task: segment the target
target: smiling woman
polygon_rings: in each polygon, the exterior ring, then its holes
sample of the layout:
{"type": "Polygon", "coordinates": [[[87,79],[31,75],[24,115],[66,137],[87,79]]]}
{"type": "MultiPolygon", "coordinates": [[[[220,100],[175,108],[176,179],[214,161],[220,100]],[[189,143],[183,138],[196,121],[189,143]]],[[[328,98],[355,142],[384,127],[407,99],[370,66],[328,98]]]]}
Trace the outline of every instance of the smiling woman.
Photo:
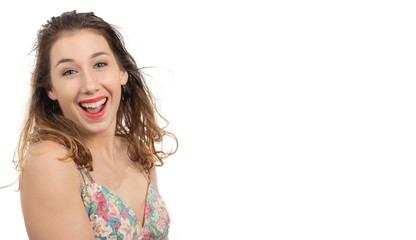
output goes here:
{"type": "Polygon", "coordinates": [[[157,117],[161,117],[156,108],[153,99],[133,58],[126,50],[121,36],[114,27],[92,13],[80,13],[73,11],[52,18],[39,30],[36,48],[36,63],[32,78],[32,92],[26,120],[19,142],[17,158],[21,176],[20,186],[22,209],[29,239],[167,239],[170,220],[166,206],[158,192],[155,167],[163,165],[164,159],[174,153],[176,149],[169,151],[157,148],[167,135],[176,140],[176,137],[159,126],[157,117]]]}
{"type": "Polygon", "coordinates": [[[96,31],[88,29],[85,29],[65,34],[54,43],[51,49],[50,57],[51,65],[51,89],[47,91],[49,98],[60,103],[60,107],[65,117],[72,121],[86,133],[94,134],[95,133],[108,135],[114,132],[116,124],[116,115],[120,103],[121,93],[121,86],[126,85],[128,78],[128,73],[118,65],[116,58],[112,52],[105,38],[96,31]]]}

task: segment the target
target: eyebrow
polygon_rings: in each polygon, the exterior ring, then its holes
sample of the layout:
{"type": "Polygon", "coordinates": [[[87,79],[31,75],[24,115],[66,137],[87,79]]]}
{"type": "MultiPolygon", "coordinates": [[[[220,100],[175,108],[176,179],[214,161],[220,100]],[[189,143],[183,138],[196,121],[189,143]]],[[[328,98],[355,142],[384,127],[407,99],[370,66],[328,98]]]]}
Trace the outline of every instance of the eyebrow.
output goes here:
{"type": "MultiPolygon", "coordinates": [[[[55,66],[56,67],[60,64],[68,62],[74,62],[74,60],[70,58],[64,58],[60,60],[59,60],[55,66]]],[[[104,52],[98,52],[93,54],[92,54],[90,58],[91,59],[92,59],[101,55],[109,55],[108,53],[104,52]]]]}

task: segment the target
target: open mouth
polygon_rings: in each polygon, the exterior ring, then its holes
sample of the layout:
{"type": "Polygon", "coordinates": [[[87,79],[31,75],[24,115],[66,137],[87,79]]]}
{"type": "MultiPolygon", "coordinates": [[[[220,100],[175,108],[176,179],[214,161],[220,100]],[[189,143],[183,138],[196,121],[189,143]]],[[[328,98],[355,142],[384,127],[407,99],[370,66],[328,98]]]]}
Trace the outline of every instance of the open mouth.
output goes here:
{"type": "Polygon", "coordinates": [[[95,102],[88,102],[79,103],[80,107],[86,112],[90,114],[97,114],[101,112],[104,108],[106,104],[108,99],[107,98],[103,98],[95,102]]]}

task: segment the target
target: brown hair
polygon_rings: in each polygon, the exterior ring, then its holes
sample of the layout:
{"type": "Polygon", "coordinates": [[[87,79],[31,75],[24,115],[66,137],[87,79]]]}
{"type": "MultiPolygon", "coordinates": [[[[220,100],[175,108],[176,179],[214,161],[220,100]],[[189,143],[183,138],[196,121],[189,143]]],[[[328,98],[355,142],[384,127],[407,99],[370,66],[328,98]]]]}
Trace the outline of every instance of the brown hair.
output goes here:
{"type": "Polygon", "coordinates": [[[63,33],[78,31],[84,29],[92,29],[98,31],[106,40],[114,54],[120,67],[128,72],[128,80],[126,85],[122,87],[121,101],[117,115],[116,135],[128,140],[128,155],[131,161],[138,163],[145,169],[149,170],[154,167],[163,165],[164,159],[174,153],[177,148],[177,140],[174,135],[160,127],[157,121],[157,115],[168,125],[168,121],[160,115],[156,107],[155,102],[134,59],[125,48],[124,41],[119,31],[114,27],[92,12],[78,13],[74,10],[52,18],[38,31],[37,40],[34,47],[36,54],[35,65],[31,80],[31,96],[29,100],[28,111],[18,144],[16,162],[17,169],[22,170],[23,159],[31,145],[42,140],[52,140],[62,145],[68,150],[68,154],[64,158],[72,158],[79,168],[84,168],[92,172],[92,157],[90,151],[83,142],[83,137],[77,126],[71,121],[64,117],[58,103],[48,98],[47,91],[51,89],[50,66],[50,51],[52,46],[60,37],[63,33]],[[156,144],[162,143],[164,136],[170,136],[175,140],[176,144],[175,148],[169,152],[162,149],[157,149],[156,144]]]}

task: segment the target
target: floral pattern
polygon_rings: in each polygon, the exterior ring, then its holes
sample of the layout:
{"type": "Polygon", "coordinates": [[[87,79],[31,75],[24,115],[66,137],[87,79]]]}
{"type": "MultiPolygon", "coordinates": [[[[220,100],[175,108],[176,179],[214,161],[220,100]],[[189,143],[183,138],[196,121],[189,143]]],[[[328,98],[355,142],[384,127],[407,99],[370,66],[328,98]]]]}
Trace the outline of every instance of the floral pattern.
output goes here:
{"type": "Polygon", "coordinates": [[[162,240],[166,238],[169,230],[170,220],[166,206],[159,194],[151,182],[149,184],[144,215],[144,224],[140,227],[139,220],[133,211],[123,202],[121,198],[105,186],[93,182],[87,183],[83,186],[81,195],[95,235],[96,239],[102,240],[107,239],[122,240],[162,240]]]}

